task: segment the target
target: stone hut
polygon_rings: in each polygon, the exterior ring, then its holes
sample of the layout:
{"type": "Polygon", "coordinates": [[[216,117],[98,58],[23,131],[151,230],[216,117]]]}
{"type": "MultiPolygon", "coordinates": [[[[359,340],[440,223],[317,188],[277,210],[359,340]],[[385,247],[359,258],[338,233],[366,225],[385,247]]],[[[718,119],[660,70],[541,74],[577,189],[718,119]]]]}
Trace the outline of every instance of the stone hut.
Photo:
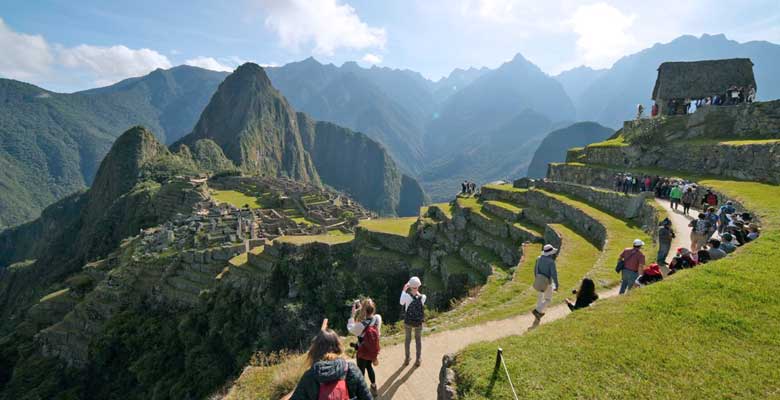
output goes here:
{"type": "Polygon", "coordinates": [[[653,92],[652,98],[659,107],[659,114],[664,114],[668,109],[668,105],[671,100],[676,100],[681,103],[688,99],[700,99],[713,96],[725,96],[728,89],[732,86],[747,88],[751,86],[757,90],[753,69],[753,62],[747,58],[735,58],[733,59],[710,60],[690,62],[663,62],[658,69],[658,75],[653,92]]]}

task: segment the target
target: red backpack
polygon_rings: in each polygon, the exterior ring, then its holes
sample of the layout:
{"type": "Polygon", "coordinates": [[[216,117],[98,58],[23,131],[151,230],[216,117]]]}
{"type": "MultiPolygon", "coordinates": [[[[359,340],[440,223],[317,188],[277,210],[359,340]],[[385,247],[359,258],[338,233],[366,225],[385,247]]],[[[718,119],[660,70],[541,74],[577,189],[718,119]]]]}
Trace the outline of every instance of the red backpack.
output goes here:
{"type": "Polygon", "coordinates": [[[345,374],[344,379],[335,380],[330,382],[322,383],[319,384],[318,400],[350,400],[350,398],[346,382],[346,374],[348,374],[349,364],[345,362],[345,374]]]}
{"type": "Polygon", "coordinates": [[[376,325],[372,324],[373,319],[362,322],[364,328],[361,341],[357,351],[357,357],[364,360],[372,361],[376,360],[380,351],[379,334],[376,325]]]}

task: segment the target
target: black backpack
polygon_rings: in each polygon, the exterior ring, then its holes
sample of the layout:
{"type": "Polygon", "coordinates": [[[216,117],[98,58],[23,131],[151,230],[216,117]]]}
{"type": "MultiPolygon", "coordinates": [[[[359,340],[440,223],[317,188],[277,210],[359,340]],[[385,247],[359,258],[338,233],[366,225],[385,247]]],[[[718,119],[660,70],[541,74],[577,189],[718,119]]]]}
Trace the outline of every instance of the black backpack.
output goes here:
{"type": "Polygon", "coordinates": [[[424,320],[424,309],[421,294],[416,296],[412,296],[412,302],[407,306],[404,320],[406,324],[410,326],[417,327],[421,326],[424,320]]]}

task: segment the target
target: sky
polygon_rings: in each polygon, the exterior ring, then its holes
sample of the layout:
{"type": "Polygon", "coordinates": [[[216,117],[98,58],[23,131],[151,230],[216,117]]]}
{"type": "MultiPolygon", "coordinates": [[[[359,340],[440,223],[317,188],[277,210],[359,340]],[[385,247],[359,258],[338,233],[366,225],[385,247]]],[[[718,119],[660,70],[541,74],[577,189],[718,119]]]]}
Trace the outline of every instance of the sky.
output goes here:
{"type": "Polygon", "coordinates": [[[0,4],[0,77],[22,80],[51,90],[67,92],[108,85],[129,77],[143,75],[155,69],[187,64],[217,70],[230,71],[243,62],[252,61],[262,65],[280,65],[312,56],[321,62],[339,64],[354,60],[367,67],[373,65],[416,70],[433,81],[449,74],[455,68],[496,67],[520,53],[550,75],[581,65],[606,69],[621,57],[686,34],[723,34],[740,42],[760,39],[780,44],[780,3],[776,0],[735,1],[727,0],[659,0],[642,2],[618,0],[313,0],[233,0],[227,3],[210,0],[113,0],[3,0],[0,4]]]}

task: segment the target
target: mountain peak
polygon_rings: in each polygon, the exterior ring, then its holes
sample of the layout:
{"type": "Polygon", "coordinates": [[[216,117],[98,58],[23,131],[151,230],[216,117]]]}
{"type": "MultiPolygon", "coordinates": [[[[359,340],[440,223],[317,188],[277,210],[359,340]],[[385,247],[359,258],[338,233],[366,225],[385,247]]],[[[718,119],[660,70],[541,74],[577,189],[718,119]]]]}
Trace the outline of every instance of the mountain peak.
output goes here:
{"type": "Polygon", "coordinates": [[[262,67],[255,63],[248,62],[241,65],[231,74],[225,79],[242,80],[250,80],[255,81],[265,86],[272,87],[272,84],[265,71],[262,67]]]}

